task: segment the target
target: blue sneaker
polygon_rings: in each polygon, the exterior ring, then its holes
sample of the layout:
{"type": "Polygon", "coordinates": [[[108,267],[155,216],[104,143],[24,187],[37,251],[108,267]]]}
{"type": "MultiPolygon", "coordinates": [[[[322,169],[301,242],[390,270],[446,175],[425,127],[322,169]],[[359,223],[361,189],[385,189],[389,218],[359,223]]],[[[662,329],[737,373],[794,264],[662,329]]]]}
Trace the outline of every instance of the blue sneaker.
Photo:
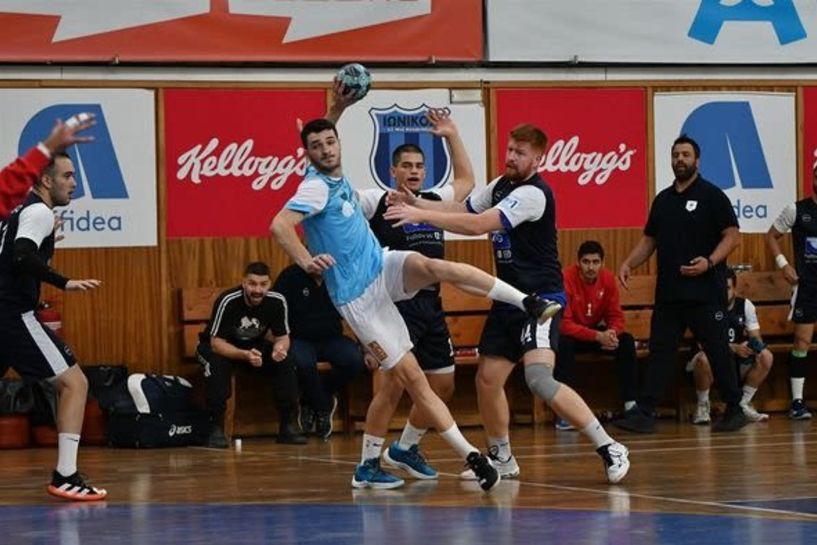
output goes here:
{"type": "Polygon", "coordinates": [[[555,429],[559,431],[573,431],[577,429],[566,420],[558,416],[555,421],[555,429]]]}
{"type": "Polygon", "coordinates": [[[405,470],[413,477],[419,479],[438,479],[438,472],[428,465],[423,455],[419,452],[418,445],[413,445],[408,449],[404,449],[400,447],[398,442],[394,441],[390,446],[383,454],[383,459],[388,465],[405,470]]]}
{"type": "Polygon", "coordinates": [[[789,419],[794,420],[807,420],[812,418],[812,414],[808,409],[803,399],[796,399],[792,401],[791,408],[788,414],[789,419]]]}
{"type": "Polygon", "coordinates": [[[397,477],[386,472],[381,469],[379,458],[372,458],[356,466],[352,481],[351,480],[352,487],[357,488],[388,489],[396,488],[404,485],[404,480],[397,477]]]}

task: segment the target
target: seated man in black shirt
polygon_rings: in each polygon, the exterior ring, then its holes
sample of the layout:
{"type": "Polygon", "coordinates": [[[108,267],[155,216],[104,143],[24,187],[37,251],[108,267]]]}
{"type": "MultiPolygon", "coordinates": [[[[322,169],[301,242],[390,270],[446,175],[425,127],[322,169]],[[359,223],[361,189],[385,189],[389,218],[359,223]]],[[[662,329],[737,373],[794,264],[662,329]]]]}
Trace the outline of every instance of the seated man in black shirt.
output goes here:
{"type": "Polygon", "coordinates": [[[286,301],[283,296],[270,290],[271,281],[269,268],[265,263],[254,262],[247,265],[241,285],[223,292],[214,303],[211,319],[200,336],[200,342],[197,348],[197,358],[204,368],[207,407],[213,418],[213,427],[207,445],[216,448],[227,448],[228,444],[223,425],[226,400],[231,396],[231,380],[234,363],[248,363],[271,377],[274,385],[273,396],[281,420],[277,442],[289,444],[305,444],[307,439],[298,433],[292,423],[298,397],[297,381],[294,359],[288,354],[290,345],[286,301]]]}
{"type": "MultiPolygon", "coordinates": [[[[357,343],[343,334],[341,318],[330,299],[321,275],[312,276],[296,265],[291,265],[281,272],[275,282],[273,289],[284,296],[289,304],[289,318],[291,329],[291,353],[295,358],[299,382],[304,394],[300,409],[300,426],[304,433],[314,432],[326,441],[332,433],[332,420],[337,404],[336,393],[364,368],[364,357],[357,343]],[[316,367],[319,360],[331,363],[331,372],[321,378],[316,367]]],[[[375,368],[378,362],[371,360],[375,368]]]]}

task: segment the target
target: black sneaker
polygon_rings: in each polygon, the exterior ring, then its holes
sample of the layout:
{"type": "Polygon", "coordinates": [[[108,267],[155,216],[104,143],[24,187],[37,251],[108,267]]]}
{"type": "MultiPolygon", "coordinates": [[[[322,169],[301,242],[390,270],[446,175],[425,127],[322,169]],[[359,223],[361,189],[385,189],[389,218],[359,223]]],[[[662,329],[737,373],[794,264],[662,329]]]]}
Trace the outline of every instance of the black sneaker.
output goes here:
{"type": "Polygon", "coordinates": [[[308,405],[303,403],[299,405],[298,418],[298,423],[303,434],[308,434],[314,431],[316,424],[316,412],[308,405]]]}
{"type": "Polygon", "coordinates": [[[613,425],[620,429],[638,433],[655,433],[655,420],[653,416],[645,414],[639,407],[635,407],[625,412],[622,418],[612,421],[613,425]]]}
{"type": "Polygon", "coordinates": [[[477,451],[470,452],[466,459],[466,465],[473,471],[476,476],[480,486],[484,491],[488,492],[498,485],[500,481],[499,473],[486,456],[477,451]]]}
{"type": "Polygon", "coordinates": [[[559,302],[547,299],[542,299],[535,295],[529,295],[523,300],[523,304],[528,315],[532,318],[537,320],[539,324],[542,324],[555,315],[563,308],[559,302]]]}
{"type": "Polygon", "coordinates": [[[209,436],[206,441],[206,446],[212,448],[225,449],[229,447],[229,443],[223,430],[222,426],[215,424],[212,428],[209,436]]]}
{"type": "Polygon", "coordinates": [[[60,498],[72,501],[97,501],[105,499],[108,492],[104,489],[98,489],[86,483],[83,477],[77,472],[70,476],[65,477],[55,470],[52,474],[52,480],[47,488],[47,492],[52,495],[60,498]]]}
{"type": "Polygon", "coordinates": [[[332,404],[329,411],[319,411],[314,414],[316,415],[315,422],[315,429],[316,435],[325,441],[329,439],[333,431],[333,417],[337,408],[338,402],[336,396],[332,396],[331,400],[332,404]]]}
{"type": "Polygon", "coordinates": [[[299,433],[292,425],[282,425],[279,433],[277,437],[276,442],[280,444],[285,444],[300,445],[307,444],[308,440],[306,436],[299,433]]]}
{"type": "Polygon", "coordinates": [[[723,415],[712,427],[712,432],[729,432],[738,431],[750,422],[742,410],[739,406],[729,406],[723,415]]]}

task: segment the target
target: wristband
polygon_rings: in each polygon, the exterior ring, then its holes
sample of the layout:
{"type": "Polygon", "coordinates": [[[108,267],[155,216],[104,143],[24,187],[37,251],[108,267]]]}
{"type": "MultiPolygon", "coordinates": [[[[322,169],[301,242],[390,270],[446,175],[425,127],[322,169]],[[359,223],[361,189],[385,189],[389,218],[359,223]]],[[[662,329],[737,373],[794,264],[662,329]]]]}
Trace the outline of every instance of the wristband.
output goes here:
{"type": "Polygon", "coordinates": [[[714,266],[714,264],[711,258],[708,257],[706,258],[708,266],[708,270],[713,268],[714,266]]]}
{"type": "Polygon", "coordinates": [[[783,269],[784,268],[789,264],[786,258],[783,254],[778,254],[775,258],[775,260],[776,264],[779,269],[783,269]]]}

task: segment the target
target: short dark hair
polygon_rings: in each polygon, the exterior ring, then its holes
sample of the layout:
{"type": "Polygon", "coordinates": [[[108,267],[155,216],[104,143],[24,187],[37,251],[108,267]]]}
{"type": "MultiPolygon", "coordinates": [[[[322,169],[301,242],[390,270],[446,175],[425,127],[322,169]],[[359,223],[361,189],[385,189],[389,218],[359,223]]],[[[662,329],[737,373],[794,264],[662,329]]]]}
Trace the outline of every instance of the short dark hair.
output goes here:
{"type": "Polygon", "coordinates": [[[245,276],[251,275],[264,276],[270,276],[270,269],[268,265],[264,262],[256,261],[257,262],[252,262],[247,265],[244,272],[245,276]]]}
{"type": "Polygon", "coordinates": [[[318,118],[310,121],[305,125],[301,131],[300,135],[303,147],[307,148],[307,137],[311,134],[323,132],[327,130],[332,130],[337,138],[338,135],[336,125],[330,120],[323,118],[318,118]]]}
{"type": "Polygon", "coordinates": [[[53,152],[50,160],[42,172],[42,175],[47,175],[53,178],[56,172],[56,162],[57,158],[64,158],[70,160],[70,156],[65,151],[53,152]]]}
{"type": "Polygon", "coordinates": [[[688,144],[692,146],[696,159],[700,157],[700,147],[697,142],[686,134],[681,134],[673,143],[672,149],[677,145],[682,144],[688,144]]]}
{"type": "Polygon", "coordinates": [[[604,257],[604,250],[601,244],[594,240],[588,240],[583,242],[582,242],[578,249],[577,258],[580,259],[584,256],[590,254],[598,254],[603,261],[604,257]]]}
{"type": "Polygon", "coordinates": [[[736,287],[737,283],[736,282],[736,274],[735,270],[730,267],[726,267],[726,279],[727,281],[731,279],[733,283],[733,287],[736,287]]]}
{"type": "Polygon", "coordinates": [[[421,155],[425,159],[424,153],[420,147],[414,144],[409,143],[398,146],[393,152],[392,155],[392,166],[397,166],[399,163],[402,154],[407,153],[416,153],[421,155]]]}

